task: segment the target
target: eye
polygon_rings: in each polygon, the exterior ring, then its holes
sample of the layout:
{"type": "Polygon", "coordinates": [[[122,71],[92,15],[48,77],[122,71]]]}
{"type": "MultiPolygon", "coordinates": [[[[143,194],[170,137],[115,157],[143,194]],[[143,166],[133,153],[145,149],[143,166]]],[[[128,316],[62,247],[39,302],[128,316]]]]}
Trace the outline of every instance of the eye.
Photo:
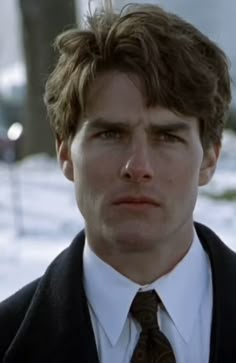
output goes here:
{"type": "Polygon", "coordinates": [[[155,140],[162,142],[169,143],[173,143],[180,142],[182,141],[180,137],[174,134],[168,133],[160,133],[156,135],[155,136],[155,140]]]}
{"type": "Polygon", "coordinates": [[[109,140],[120,139],[121,137],[121,132],[117,130],[105,130],[101,132],[97,135],[97,136],[102,139],[105,140],[109,140]]]}

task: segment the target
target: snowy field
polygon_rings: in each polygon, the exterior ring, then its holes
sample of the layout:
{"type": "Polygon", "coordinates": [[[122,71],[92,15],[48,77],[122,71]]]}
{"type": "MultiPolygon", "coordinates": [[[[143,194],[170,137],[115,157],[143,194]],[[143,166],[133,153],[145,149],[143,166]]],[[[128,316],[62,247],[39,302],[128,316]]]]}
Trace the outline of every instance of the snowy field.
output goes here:
{"type": "MultiPolygon", "coordinates": [[[[47,266],[58,253],[70,243],[73,237],[83,226],[83,220],[76,207],[74,197],[72,184],[64,178],[55,160],[40,155],[29,158],[14,166],[9,166],[0,162],[0,301],[8,296],[28,282],[42,274],[47,266]]],[[[236,199],[228,201],[216,197],[227,191],[233,191],[236,195],[236,137],[228,132],[224,139],[223,151],[217,171],[212,182],[200,190],[200,196],[195,211],[195,219],[206,224],[214,229],[219,235],[232,249],[236,251],[236,199]]]]}

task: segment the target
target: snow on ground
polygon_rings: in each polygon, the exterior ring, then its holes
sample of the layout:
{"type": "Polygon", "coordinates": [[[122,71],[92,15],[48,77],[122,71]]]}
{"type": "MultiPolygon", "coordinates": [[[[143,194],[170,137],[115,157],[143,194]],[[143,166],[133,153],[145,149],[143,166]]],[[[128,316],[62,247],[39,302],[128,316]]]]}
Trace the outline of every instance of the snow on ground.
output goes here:
{"type": "MultiPolygon", "coordinates": [[[[42,155],[38,155],[27,159],[15,166],[10,166],[0,162],[0,301],[8,296],[25,284],[41,275],[47,266],[57,254],[69,244],[74,236],[83,226],[83,220],[76,206],[72,184],[64,178],[55,160],[42,155]]],[[[195,219],[204,223],[213,228],[219,235],[232,249],[236,250],[236,202],[212,199],[205,195],[206,193],[215,194],[228,190],[236,189],[236,137],[228,132],[224,140],[224,145],[219,167],[211,183],[200,190],[200,196],[195,211],[195,219]]]]}

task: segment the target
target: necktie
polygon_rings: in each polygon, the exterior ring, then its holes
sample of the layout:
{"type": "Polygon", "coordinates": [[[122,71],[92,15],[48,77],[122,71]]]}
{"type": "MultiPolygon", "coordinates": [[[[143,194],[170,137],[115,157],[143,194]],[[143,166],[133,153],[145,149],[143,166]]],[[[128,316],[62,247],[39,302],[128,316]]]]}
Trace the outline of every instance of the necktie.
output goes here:
{"type": "Polygon", "coordinates": [[[140,323],[142,330],[138,341],[134,351],[131,359],[131,363],[176,363],[175,357],[171,346],[168,340],[164,334],[160,330],[157,320],[157,307],[160,302],[159,298],[154,290],[150,291],[137,293],[132,303],[130,311],[133,317],[140,323]]]}

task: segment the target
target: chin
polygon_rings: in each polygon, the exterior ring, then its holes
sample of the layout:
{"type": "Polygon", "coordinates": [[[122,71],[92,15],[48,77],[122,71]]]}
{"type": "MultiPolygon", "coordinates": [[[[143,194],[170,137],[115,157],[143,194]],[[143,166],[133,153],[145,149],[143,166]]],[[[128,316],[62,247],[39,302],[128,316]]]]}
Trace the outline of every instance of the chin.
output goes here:
{"type": "Polygon", "coordinates": [[[151,234],[144,231],[141,232],[137,230],[136,231],[128,230],[121,230],[117,231],[110,231],[111,236],[110,241],[111,239],[112,243],[116,245],[120,251],[133,252],[143,252],[152,249],[156,246],[157,240],[156,236],[157,237],[155,233],[151,234]]]}

